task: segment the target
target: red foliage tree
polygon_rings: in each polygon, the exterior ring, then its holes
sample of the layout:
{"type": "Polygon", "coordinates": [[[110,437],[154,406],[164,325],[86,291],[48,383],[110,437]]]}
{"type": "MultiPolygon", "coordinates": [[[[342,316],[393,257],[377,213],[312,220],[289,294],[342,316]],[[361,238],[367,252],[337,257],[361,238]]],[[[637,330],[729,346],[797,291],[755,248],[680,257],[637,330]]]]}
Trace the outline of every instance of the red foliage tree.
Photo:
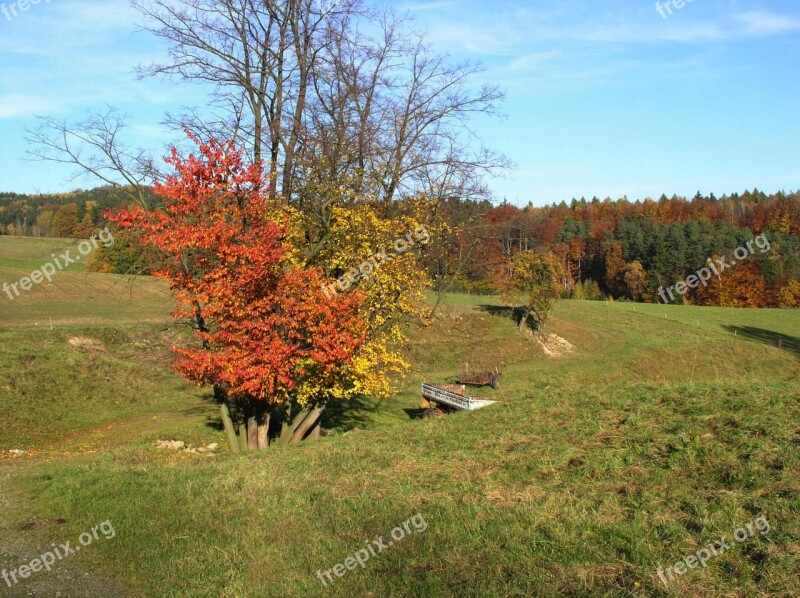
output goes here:
{"type": "MultiPolygon", "coordinates": [[[[328,297],[322,291],[323,272],[292,264],[290,247],[284,239],[286,229],[270,219],[270,199],[263,182],[261,165],[245,165],[241,153],[230,143],[200,143],[192,137],[199,147],[199,156],[180,157],[174,147],[167,161],[177,172],[153,189],[164,201],[164,209],[153,211],[136,208],[106,215],[121,228],[137,230],[145,244],[158,248],[166,256],[163,265],[152,274],[168,281],[179,305],[174,317],[190,319],[195,325],[200,347],[173,347],[178,356],[176,371],[202,385],[214,385],[232,448],[264,448],[268,442],[270,416],[279,406],[290,404],[292,393],[310,380],[320,377],[330,379],[330,372],[346,367],[366,337],[366,323],[359,313],[362,296],[356,292],[328,297]],[[241,423],[238,442],[230,413],[241,423]]],[[[319,392],[294,423],[289,439],[299,439],[317,426],[327,398],[319,392]]]]}

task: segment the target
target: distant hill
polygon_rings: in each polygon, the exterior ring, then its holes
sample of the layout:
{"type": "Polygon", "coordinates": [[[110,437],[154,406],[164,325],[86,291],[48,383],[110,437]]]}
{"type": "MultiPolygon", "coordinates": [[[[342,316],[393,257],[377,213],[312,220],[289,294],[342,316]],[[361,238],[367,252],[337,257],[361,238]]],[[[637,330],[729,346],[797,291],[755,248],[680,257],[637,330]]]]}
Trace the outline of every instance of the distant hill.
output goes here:
{"type": "Polygon", "coordinates": [[[48,237],[84,237],[91,233],[91,229],[102,221],[102,213],[107,209],[127,204],[129,200],[124,189],[107,186],[88,190],[77,190],[65,193],[28,195],[0,191],[0,235],[48,237]]]}

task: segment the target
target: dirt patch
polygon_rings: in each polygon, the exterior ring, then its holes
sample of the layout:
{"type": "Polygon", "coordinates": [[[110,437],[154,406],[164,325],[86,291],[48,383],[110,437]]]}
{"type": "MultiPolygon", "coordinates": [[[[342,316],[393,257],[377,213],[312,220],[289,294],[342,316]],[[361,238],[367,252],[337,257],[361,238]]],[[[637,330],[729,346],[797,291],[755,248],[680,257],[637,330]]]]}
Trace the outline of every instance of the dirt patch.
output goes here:
{"type": "MultiPolygon", "coordinates": [[[[24,498],[18,490],[11,490],[16,486],[9,470],[0,469],[0,505],[4,515],[0,521],[0,559],[5,569],[16,573],[20,566],[29,564],[46,552],[52,550],[53,544],[69,541],[74,547],[78,541],[70,538],[62,526],[67,523],[64,518],[39,519],[26,517],[24,498]]],[[[141,598],[141,593],[126,586],[112,576],[97,571],[93,564],[74,554],[56,560],[50,569],[30,573],[24,580],[20,575],[9,579],[10,584],[1,578],[0,594],[5,598],[43,597],[77,598],[90,596],[100,598],[141,598]]]]}
{"type": "Polygon", "coordinates": [[[67,344],[74,350],[79,350],[85,353],[98,352],[105,352],[105,348],[102,342],[98,340],[85,337],[69,337],[67,340],[67,344]]]}
{"type": "Polygon", "coordinates": [[[560,357],[566,354],[573,352],[575,348],[569,341],[555,334],[549,334],[538,332],[533,335],[546,355],[550,357],[560,357]]]}

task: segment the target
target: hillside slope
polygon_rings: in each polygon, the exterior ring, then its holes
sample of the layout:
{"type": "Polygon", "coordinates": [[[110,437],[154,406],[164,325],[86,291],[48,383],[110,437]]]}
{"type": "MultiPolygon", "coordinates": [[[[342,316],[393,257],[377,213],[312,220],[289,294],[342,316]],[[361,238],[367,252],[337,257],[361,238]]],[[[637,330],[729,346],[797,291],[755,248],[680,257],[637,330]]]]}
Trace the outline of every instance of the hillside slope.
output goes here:
{"type": "MultiPolygon", "coordinates": [[[[485,298],[450,296],[434,326],[413,331],[408,353],[415,367],[391,401],[360,400],[329,413],[325,425],[336,433],[315,443],[253,455],[199,455],[156,448],[155,440],[176,438],[197,445],[224,441],[207,391],[189,386],[170,372],[167,344],[181,338],[181,326],[168,322],[169,300],[142,301],[115,312],[120,297],[99,293],[84,296],[67,276],[81,276],[88,286],[106,284],[102,275],[65,273],[46,309],[57,315],[53,329],[39,321],[40,301],[3,304],[0,327],[0,408],[3,422],[0,449],[25,449],[23,457],[0,459],[0,488],[7,503],[0,536],[0,567],[15,568],[55,543],[76,537],[101,521],[113,522],[115,538],[96,542],[64,564],[121,584],[106,595],[187,596],[646,596],[795,595],[800,571],[800,313],[581,302],[560,303],[547,330],[574,345],[559,357],[547,357],[536,338],[518,334],[507,310],[485,298]],[[465,364],[507,364],[501,389],[477,391],[500,402],[481,411],[417,421],[420,381],[452,379],[465,364]],[[771,529],[732,544],[731,549],[665,584],[657,572],[763,516],[771,529]],[[385,549],[324,587],[318,576],[382,537],[385,549]],[[391,531],[406,522],[403,539],[391,540],[391,531]]],[[[13,588],[19,595],[48,579],[66,595],[81,595],[72,582],[55,574],[40,573],[13,588]]]]}

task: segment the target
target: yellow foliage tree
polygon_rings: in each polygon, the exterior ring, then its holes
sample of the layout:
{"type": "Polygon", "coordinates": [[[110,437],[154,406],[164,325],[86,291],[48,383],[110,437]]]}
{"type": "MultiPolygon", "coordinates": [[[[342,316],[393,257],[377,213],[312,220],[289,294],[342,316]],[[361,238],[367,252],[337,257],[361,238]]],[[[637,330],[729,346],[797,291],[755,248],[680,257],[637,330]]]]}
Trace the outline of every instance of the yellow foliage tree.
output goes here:
{"type": "MultiPolygon", "coordinates": [[[[392,382],[404,374],[409,366],[401,352],[407,338],[404,325],[412,321],[426,323],[427,317],[423,293],[430,284],[423,260],[428,245],[445,225],[435,222],[427,215],[433,212],[431,202],[422,198],[414,198],[390,205],[373,201],[351,202],[338,201],[331,204],[326,224],[325,241],[314,255],[314,262],[322,266],[331,278],[325,289],[326,295],[345,293],[357,288],[366,294],[362,308],[369,324],[369,336],[348,367],[330,373],[323,379],[308,381],[297,389],[297,402],[302,405],[312,401],[328,399],[347,399],[360,395],[386,397],[392,394],[392,382]]],[[[289,219],[295,231],[308,229],[308,219],[298,212],[293,212],[289,219]]],[[[306,235],[295,233],[295,238],[299,247],[306,235]]],[[[296,259],[303,259],[299,250],[296,259]]]]}
{"type": "Polygon", "coordinates": [[[648,281],[647,272],[638,260],[628,264],[624,276],[624,281],[631,298],[635,301],[640,301],[647,289],[648,285],[648,281]]]}
{"type": "Polygon", "coordinates": [[[553,253],[529,250],[516,253],[510,262],[510,276],[501,289],[501,295],[506,302],[512,305],[521,305],[522,313],[518,326],[520,331],[524,329],[532,315],[537,329],[543,326],[546,321],[551,309],[552,301],[560,296],[562,279],[564,271],[560,261],[553,253]]]}
{"type": "Polygon", "coordinates": [[[800,280],[789,280],[787,284],[779,291],[779,301],[780,307],[784,307],[795,308],[800,307],[800,280]]]}

